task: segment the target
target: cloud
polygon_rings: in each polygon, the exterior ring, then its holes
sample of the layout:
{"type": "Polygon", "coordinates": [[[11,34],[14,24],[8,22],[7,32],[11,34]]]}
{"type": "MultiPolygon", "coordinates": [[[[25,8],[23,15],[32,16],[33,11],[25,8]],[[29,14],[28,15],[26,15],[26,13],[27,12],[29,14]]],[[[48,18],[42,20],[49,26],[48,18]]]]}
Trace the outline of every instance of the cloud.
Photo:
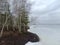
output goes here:
{"type": "Polygon", "coordinates": [[[34,15],[32,16],[36,17],[34,16],[38,17],[36,21],[35,19],[36,22],[34,23],[38,23],[49,24],[60,24],[60,0],[39,0],[37,1],[38,0],[34,1],[35,3],[36,4],[32,5],[32,9],[31,10],[32,14],[30,15],[34,15]],[[38,21],[39,20],[41,21],[38,21]]]}

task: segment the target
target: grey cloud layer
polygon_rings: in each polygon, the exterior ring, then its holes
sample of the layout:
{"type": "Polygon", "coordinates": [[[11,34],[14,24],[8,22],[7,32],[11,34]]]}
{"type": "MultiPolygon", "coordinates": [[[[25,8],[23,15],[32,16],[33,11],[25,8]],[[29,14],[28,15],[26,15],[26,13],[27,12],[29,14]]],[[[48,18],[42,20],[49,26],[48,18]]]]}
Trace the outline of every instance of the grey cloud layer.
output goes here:
{"type": "Polygon", "coordinates": [[[34,21],[37,21],[33,23],[37,23],[42,24],[40,23],[47,24],[60,24],[60,0],[44,0],[46,1],[42,0],[38,0],[38,2],[37,0],[33,6],[32,4],[32,11],[31,9],[32,13],[31,15],[34,15],[34,17],[37,16],[38,17],[37,20],[34,21]],[[41,21],[38,21],[39,20],[41,21]]]}

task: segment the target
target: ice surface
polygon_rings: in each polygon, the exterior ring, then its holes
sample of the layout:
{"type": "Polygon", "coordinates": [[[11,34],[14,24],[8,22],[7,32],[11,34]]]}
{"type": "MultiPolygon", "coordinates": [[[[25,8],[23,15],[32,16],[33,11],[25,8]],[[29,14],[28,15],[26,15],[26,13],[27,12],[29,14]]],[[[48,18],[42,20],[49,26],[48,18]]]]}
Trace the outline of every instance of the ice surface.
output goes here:
{"type": "Polygon", "coordinates": [[[41,40],[41,41],[36,43],[32,43],[30,42],[25,45],[60,45],[60,25],[31,25],[31,29],[28,31],[38,34],[41,40]]]}

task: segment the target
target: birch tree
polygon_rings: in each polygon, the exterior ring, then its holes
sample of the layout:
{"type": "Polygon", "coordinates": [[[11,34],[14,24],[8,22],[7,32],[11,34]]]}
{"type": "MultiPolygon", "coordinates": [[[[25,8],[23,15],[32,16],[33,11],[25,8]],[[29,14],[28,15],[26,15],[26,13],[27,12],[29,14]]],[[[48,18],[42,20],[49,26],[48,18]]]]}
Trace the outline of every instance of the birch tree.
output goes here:
{"type": "Polygon", "coordinates": [[[12,24],[13,20],[12,22],[12,16],[10,12],[9,5],[10,4],[6,1],[7,2],[1,2],[3,7],[2,8],[0,7],[1,8],[0,12],[1,10],[0,17],[0,32],[1,30],[0,38],[2,35],[4,30],[9,30],[8,28],[9,26],[13,26],[13,22],[12,24]],[[3,6],[3,4],[4,4],[4,5],[3,6]],[[3,12],[4,12],[4,13],[3,14],[3,12]],[[6,29],[6,28],[7,28],[8,29],[6,29]]]}
{"type": "Polygon", "coordinates": [[[27,29],[28,25],[29,21],[28,22],[28,17],[30,10],[30,3],[28,3],[28,0],[17,0],[19,1],[15,0],[13,2],[14,8],[14,12],[17,17],[16,20],[17,18],[16,25],[18,26],[19,30],[19,32],[23,32],[27,31],[28,27],[27,29]],[[15,5],[14,6],[14,4],[15,4],[15,5]]]}

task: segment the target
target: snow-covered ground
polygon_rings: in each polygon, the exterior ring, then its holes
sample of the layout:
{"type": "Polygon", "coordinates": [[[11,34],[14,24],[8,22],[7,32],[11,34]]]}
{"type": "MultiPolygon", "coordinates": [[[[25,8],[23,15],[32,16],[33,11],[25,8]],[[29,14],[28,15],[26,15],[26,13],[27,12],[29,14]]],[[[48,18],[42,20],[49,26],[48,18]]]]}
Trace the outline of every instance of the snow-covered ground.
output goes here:
{"type": "Polygon", "coordinates": [[[34,33],[38,34],[39,38],[40,36],[41,41],[36,43],[33,43],[29,42],[25,45],[60,45],[60,25],[31,25],[33,26],[29,26],[32,28],[28,31],[30,31],[34,33]]]}

